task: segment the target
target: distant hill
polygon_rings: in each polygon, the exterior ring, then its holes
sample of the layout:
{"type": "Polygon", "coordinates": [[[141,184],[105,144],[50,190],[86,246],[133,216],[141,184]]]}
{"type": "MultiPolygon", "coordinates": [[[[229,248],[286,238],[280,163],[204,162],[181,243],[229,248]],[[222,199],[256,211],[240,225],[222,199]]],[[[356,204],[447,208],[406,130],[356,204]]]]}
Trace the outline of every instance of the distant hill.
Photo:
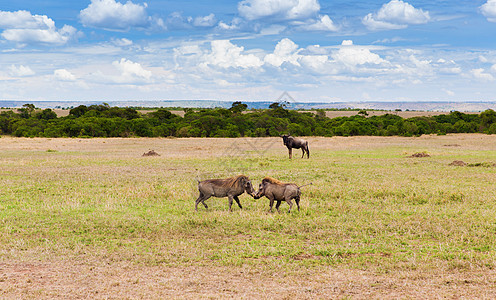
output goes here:
{"type": "MultiPolygon", "coordinates": [[[[342,109],[349,108],[353,109],[386,110],[395,111],[393,110],[435,111],[449,111],[472,112],[479,112],[488,109],[496,110],[496,102],[289,102],[286,108],[293,109],[342,109]]],[[[83,105],[87,106],[97,104],[107,103],[111,106],[124,107],[172,107],[195,108],[213,108],[217,107],[230,108],[233,101],[197,100],[167,100],[159,101],[155,100],[151,101],[82,101],[18,101],[0,100],[0,107],[12,108],[19,107],[27,103],[33,104],[39,108],[69,108],[83,105]]],[[[247,104],[249,109],[266,109],[275,101],[241,101],[247,104]]]]}

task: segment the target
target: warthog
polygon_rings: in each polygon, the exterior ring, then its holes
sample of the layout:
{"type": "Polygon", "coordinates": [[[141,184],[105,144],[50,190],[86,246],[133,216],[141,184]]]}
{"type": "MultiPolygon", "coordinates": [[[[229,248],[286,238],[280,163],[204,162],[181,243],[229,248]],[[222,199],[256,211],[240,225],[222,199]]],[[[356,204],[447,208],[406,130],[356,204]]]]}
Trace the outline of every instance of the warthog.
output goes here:
{"type": "Polygon", "coordinates": [[[208,209],[208,205],[204,202],[211,197],[228,197],[229,203],[229,211],[232,211],[233,198],[235,200],[240,208],[242,208],[238,196],[245,192],[253,197],[255,192],[251,180],[247,176],[243,175],[239,175],[237,176],[225,179],[211,179],[202,181],[198,181],[198,187],[200,195],[196,200],[195,207],[195,211],[197,211],[197,207],[200,202],[208,209]]]}
{"type": "MultiPolygon", "coordinates": [[[[276,208],[279,212],[279,206],[283,200],[287,202],[290,207],[288,212],[292,212],[291,211],[293,205],[291,200],[295,199],[299,212],[300,208],[299,204],[301,193],[300,188],[307,185],[299,186],[292,183],[284,183],[276,179],[269,177],[265,177],[259,186],[259,190],[254,196],[255,200],[265,196],[270,200],[270,212],[272,212],[272,208],[275,200],[277,201],[276,208]]],[[[313,183],[309,183],[308,185],[313,183]]]]}
{"type": "Polygon", "coordinates": [[[282,135],[283,140],[283,144],[288,148],[289,154],[289,159],[293,158],[292,157],[292,150],[293,148],[298,149],[302,149],[302,158],[304,157],[305,153],[307,154],[307,158],[309,158],[309,153],[308,142],[302,139],[296,138],[289,135],[282,135]]]}

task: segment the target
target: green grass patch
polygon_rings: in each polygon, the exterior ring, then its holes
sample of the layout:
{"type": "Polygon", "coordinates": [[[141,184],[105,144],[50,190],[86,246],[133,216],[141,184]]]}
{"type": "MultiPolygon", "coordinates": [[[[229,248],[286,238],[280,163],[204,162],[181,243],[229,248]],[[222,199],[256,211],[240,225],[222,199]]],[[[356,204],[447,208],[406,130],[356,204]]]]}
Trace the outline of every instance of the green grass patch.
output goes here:
{"type": "Polygon", "coordinates": [[[262,157],[249,159],[243,164],[228,164],[214,155],[146,158],[125,156],[120,152],[103,154],[97,151],[57,151],[53,153],[26,151],[0,152],[1,177],[0,204],[0,253],[2,259],[21,258],[74,257],[81,256],[130,261],[143,264],[187,265],[191,264],[239,266],[244,264],[265,265],[269,268],[311,267],[324,265],[376,270],[417,269],[437,267],[464,268],[469,264],[493,269],[496,256],[496,216],[494,168],[452,168],[446,163],[462,156],[465,161],[490,161],[495,158],[495,151],[452,149],[443,152],[432,137],[432,144],[423,144],[422,149],[433,155],[428,159],[406,158],[404,153],[415,153],[415,144],[401,145],[391,143],[368,148],[365,143],[350,150],[317,149],[312,152],[312,158],[288,160],[284,151],[269,151],[262,157]],[[194,201],[197,196],[195,177],[228,177],[232,167],[251,176],[255,186],[266,175],[301,185],[312,181],[313,185],[302,188],[301,210],[287,214],[288,204],[281,204],[281,213],[267,213],[269,201],[265,198],[255,200],[245,194],[240,197],[244,210],[234,205],[232,214],[227,211],[227,199],[212,198],[208,200],[209,211],[201,207],[194,213],[194,201]],[[12,161],[23,161],[20,166],[12,161]]]}

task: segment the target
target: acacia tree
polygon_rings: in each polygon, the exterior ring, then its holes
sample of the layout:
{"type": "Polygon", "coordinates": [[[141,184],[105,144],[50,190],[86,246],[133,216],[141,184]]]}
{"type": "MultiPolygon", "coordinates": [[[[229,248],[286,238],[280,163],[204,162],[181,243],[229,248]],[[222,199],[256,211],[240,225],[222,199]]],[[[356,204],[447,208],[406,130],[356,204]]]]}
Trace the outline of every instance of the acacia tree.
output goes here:
{"type": "Polygon", "coordinates": [[[18,110],[20,113],[20,117],[23,118],[28,119],[32,114],[35,110],[36,108],[34,104],[25,104],[18,110]]]}
{"type": "Polygon", "coordinates": [[[231,108],[229,110],[233,113],[240,113],[246,110],[248,106],[245,104],[239,101],[235,101],[237,102],[233,102],[231,108]]]}

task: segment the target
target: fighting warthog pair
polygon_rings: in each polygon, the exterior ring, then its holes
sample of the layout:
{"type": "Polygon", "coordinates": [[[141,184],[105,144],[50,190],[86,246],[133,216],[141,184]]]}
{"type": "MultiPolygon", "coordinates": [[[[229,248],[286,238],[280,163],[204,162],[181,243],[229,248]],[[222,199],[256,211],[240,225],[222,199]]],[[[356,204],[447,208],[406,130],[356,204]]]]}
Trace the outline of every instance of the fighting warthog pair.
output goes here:
{"type": "Polygon", "coordinates": [[[264,196],[270,200],[270,211],[272,212],[274,201],[277,201],[276,208],[279,212],[279,207],[282,201],[286,201],[290,207],[289,210],[290,213],[293,205],[291,200],[294,199],[300,211],[300,207],[299,205],[301,193],[300,188],[302,187],[292,183],[284,183],[276,179],[269,177],[265,177],[260,184],[257,193],[254,189],[250,179],[244,175],[238,175],[238,176],[225,179],[211,179],[202,181],[198,181],[198,189],[200,194],[195,203],[195,210],[197,210],[198,204],[201,203],[207,208],[206,200],[211,197],[228,197],[229,203],[229,211],[232,211],[233,198],[241,209],[242,207],[238,197],[245,192],[250,195],[255,199],[258,199],[264,196]]]}

